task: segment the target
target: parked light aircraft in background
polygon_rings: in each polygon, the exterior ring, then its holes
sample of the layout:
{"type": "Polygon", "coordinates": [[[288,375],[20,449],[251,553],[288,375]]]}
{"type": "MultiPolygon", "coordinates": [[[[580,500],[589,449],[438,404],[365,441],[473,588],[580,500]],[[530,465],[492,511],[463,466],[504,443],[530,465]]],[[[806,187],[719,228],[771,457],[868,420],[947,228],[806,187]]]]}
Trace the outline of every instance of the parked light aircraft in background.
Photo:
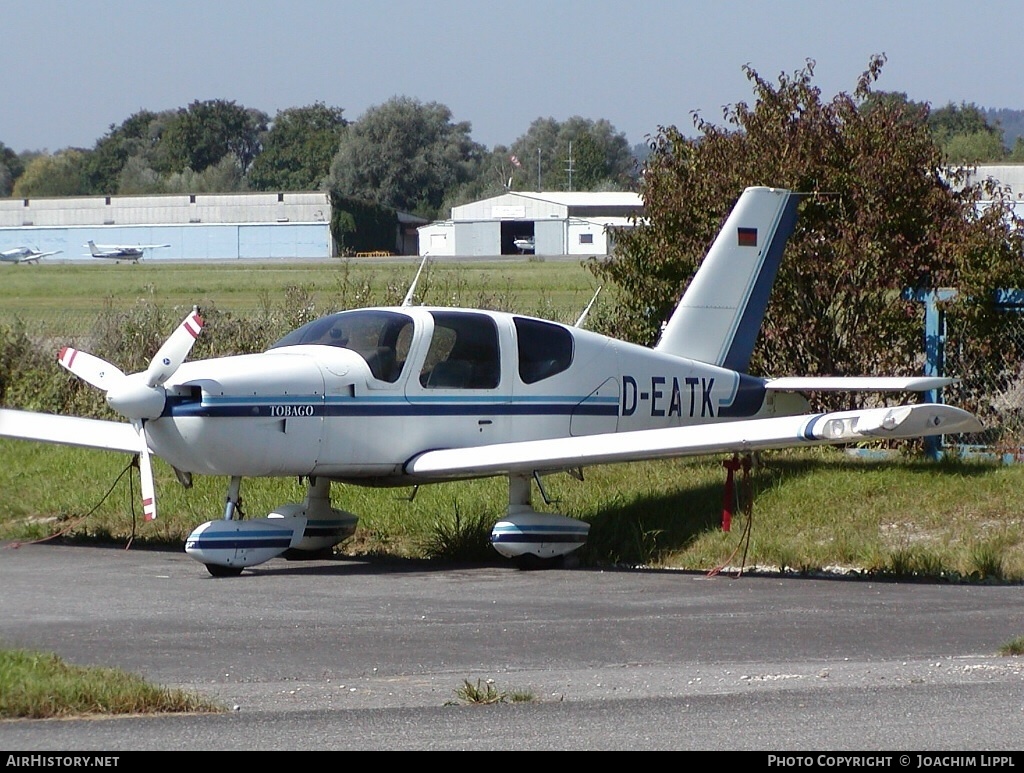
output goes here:
{"type": "Polygon", "coordinates": [[[535,244],[534,237],[522,237],[514,239],[514,246],[522,253],[533,253],[535,249],[535,244]]]}
{"type": "Polygon", "coordinates": [[[44,252],[27,247],[19,247],[0,252],[0,262],[19,263],[30,264],[37,263],[43,258],[58,254],[63,251],[57,250],[44,252]]]}
{"type": "Polygon", "coordinates": [[[303,325],[261,353],[184,362],[203,324],[197,309],[180,324],[142,372],[129,375],[93,355],[65,347],[59,364],[106,393],[106,401],[127,423],[0,409],[0,435],[138,454],[145,516],[157,517],[150,454],[167,461],[187,487],[195,474],[227,476],[224,517],[200,525],[187,537],[185,549],[215,576],[234,575],[278,556],[316,555],[354,534],[358,516],[331,506],[331,482],[371,486],[407,486],[493,476],[508,477],[508,510],[491,531],[492,546],[506,558],[555,559],[582,547],[590,531],[587,522],[532,508],[533,482],[545,500],[541,477],[559,471],[581,476],[586,466],[654,459],[979,431],[981,423],[969,412],[942,404],[927,403],[813,414],[803,393],[809,390],[928,391],[952,382],[942,378],[761,378],[745,374],[785,243],[794,227],[800,194],[758,186],[743,192],[653,349],[604,336],[573,326],[505,312],[412,305],[412,287],[401,306],[340,311],[303,325]],[[243,518],[241,482],[251,476],[296,476],[308,482],[305,501],[280,505],[265,517],[243,518]]]}
{"type": "Polygon", "coordinates": [[[130,260],[136,263],[142,258],[146,250],[170,247],[170,244],[147,245],[98,245],[90,239],[87,243],[92,257],[99,258],[121,260],[130,260]]]}

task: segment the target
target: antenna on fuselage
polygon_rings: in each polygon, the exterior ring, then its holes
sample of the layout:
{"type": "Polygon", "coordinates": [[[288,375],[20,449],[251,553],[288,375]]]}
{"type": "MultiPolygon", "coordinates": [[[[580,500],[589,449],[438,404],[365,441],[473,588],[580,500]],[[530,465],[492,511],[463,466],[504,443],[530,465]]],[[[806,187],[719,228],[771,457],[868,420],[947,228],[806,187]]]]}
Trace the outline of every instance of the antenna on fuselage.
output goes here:
{"type": "Polygon", "coordinates": [[[401,305],[403,307],[407,307],[412,305],[412,301],[415,289],[419,280],[421,274],[429,256],[429,253],[425,253],[411,285],[401,305]]]}
{"type": "Polygon", "coordinates": [[[599,286],[591,300],[578,318],[574,326],[577,327],[581,327],[595,301],[600,293],[603,286],[599,286]]]}

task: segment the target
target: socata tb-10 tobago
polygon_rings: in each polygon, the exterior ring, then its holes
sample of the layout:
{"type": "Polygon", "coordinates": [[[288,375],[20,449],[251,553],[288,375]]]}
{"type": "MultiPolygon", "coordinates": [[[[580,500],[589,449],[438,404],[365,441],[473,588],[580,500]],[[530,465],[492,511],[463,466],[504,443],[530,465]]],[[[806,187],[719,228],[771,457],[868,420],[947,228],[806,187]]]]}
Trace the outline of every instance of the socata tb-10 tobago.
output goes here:
{"type": "Polygon", "coordinates": [[[652,349],[582,329],[512,313],[411,305],[412,290],[401,306],[340,311],[299,327],[262,353],[184,362],[203,324],[197,311],[187,317],[159,350],[145,371],[129,375],[87,352],[64,348],[58,358],[64,367],[105,392],[107,403],[129,423],[0,410],[0,435],[138,454],[145,517],[157,517],[150,454],[169,463],[186,486],[194,473],[228,477],[224,517],[199,525],[187,539],[185,549],[215,576],[234,575],[276,557],[321,553],[353,535],[358,517],[331,506],[331,482],[373,486],[407,486],[503,475],[510,481],[507,514],[494,525],[490,540],[506,558],[556,559],[584,545],[590,527],[585,521],[532,509],[532,482],[549,473],[638,460],[977,431],[981,425],[972,414],[948,405],[925,403],[828,413],[808,413],[806,390],[928,391],[951,382],[940,378],[758,378],[745,373],[785,244],[795,225],[799,193],[755,186],[744,191],[652,349]],[[266,517],[245,519],[240,506],[243,477],[296,475],[309,483],[305,501],[280,505],[266,517]]]}

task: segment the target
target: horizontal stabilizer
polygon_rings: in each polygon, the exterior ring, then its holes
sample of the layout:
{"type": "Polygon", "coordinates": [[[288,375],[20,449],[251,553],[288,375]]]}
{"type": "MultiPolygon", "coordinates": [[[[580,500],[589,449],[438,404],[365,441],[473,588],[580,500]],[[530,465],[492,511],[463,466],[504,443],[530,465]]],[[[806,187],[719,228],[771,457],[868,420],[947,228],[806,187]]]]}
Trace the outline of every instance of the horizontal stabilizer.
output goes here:
{"type": "Polygon", "coordinates": [[[126,423],[0,408],[0,437],[31,440],[79,447],[136,453],[140,452],[143,441],[134,427],[126,423]]]}
{"type": "Polygon", "coordinates": [[[504,473],[564,470],[593,465],[722,453],[741,453],[759,450],[827,444],[838,445],[877,439],[898,439],[981,431],[982,425],[974,415],[961,409],[941,404],[927,403],[913,405],[729,422],[555,439],[429,451],[412,458],[404,467],[409,474],[429,479],[485,476],[504,473]]]}

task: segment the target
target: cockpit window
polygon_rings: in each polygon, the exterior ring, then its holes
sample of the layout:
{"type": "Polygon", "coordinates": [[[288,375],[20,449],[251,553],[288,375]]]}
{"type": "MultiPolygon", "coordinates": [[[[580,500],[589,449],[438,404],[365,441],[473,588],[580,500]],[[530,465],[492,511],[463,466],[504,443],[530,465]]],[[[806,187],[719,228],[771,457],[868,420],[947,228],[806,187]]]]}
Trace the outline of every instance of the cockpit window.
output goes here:
{"type": "Polygon", "coordinates": [[[527,384],[534,383],[566,370],[572,363],[574,341],[571,332],[561,326],[534,319],[515,317],[514,322],[517,333],[519,368],[520,379],[527,384]]]}
{"type": "Polygon", "coordinates": [[[434,333],[419,377],[421,385],[426,388],[495,389],[500,381],[500,363],[497,331],[494,321],[485,314],[461,312],[456,313],[432,312],[434,320],[434,333]]]}
{"type": "Polygon", "coordinates": [[[360,355],[367,363],[374,378],[393,383],[400,377],[412,341],[413,321],[409,316],[395,312],[371,310],[360,310],[333,314],[313,321],[296,329],[272,345],[271,349],[299,345],[326,345],[349,349],[360,355]]]}

